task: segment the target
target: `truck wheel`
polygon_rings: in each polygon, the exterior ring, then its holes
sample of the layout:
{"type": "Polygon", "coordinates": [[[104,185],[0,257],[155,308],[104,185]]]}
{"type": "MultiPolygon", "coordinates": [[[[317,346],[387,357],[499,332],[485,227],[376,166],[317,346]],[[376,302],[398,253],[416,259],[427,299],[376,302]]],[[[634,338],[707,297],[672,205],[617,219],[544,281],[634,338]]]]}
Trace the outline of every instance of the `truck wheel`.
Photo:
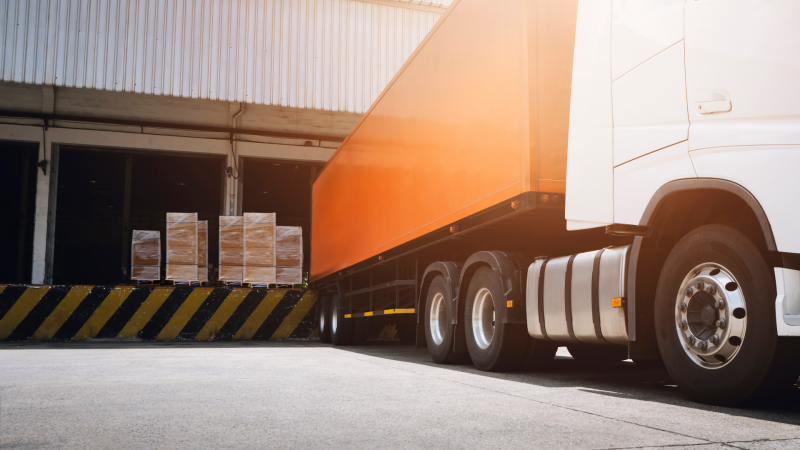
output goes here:
{"type": "Polygon", "coordinates": [[[333,296],[330,317],[330,330],[331,342],[337,346],[344,346],[351,344],[353,333],[353,320],[344,318],[347,310],[344,300],[338,294],[333,296]]]}
{"type": "Polygon", "coordinates": [[[451,364],[457,362],[458,358],[454,350],[455,327],[448,320],[448,310],[454,306],[447,284],[443,276],[437,275],[432,281],[429,287],[425,304],[425,314],[424,318],[427,346],[433,361],[440,364],[451,364]]]}
{"type": "Polygon", "coordinates": [[[467,346],[474,365],[479,369],[485,371],[491,371],[510,370],[522,363],[528,340],[527,330],[524,324],[503,323],[499,320],[495,320],[498,299],[502,298],[503,292],[500,281],[496,277],[492,270],[486,267],[482,267],[475,272],[470,283],[466,298],[465,313],[465,325],[467,346]]]}
{"type": "Polygon", "coordinates": [[[628,349],[626,346],[612,345],[568,345],[567,348],[571,356],[577,361],[601,363],[623,361],[628,359],[628,349]]]}
{"type": "Polygon", "coordinates": [[[773,274],[761,250],[742,232],[730,225],[712,224],[695,229],[679,241],[666,260],[657,286],[655,312],[656,334],[664,363],[670,375],[685,392],[698,401],[724,405],[738,404],[760,399],[792,385],[800,372],[797,342],[777,336],[775,308],[776,288],[773,274]]]}
{"type": "Polygon", "coordinates": [[[321,298],[317,305],[317,311],[316,311],[320,342],[325,343],[330,343],[331,341],[329,326],[330,322],[330,311],[331,297],[326,295],[321,298]]]}

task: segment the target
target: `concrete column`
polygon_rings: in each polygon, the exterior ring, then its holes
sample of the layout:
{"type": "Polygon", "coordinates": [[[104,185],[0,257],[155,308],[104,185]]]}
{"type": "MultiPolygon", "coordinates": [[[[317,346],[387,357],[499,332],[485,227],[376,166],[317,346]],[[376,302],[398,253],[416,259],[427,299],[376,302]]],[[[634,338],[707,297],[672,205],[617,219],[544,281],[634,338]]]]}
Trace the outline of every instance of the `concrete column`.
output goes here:
{"type": "Polygon", "coordinates": [[[45,282],[48,224],[50,193],[50,178],[53,168],[50,163],[52,150],[52,145],[47,136],[47,132],[40,128],[42,137],[39,141],[39,162],[43,161],[47,161],[46,170],[38,169],[37,172],[36,195],[33,249],[32,284],[44,284],[45,282]]]}
{"type": "MultiPolygon", "coordinates": [[[[52,147],[52,142],[48,139],[46,127],[42,127],[39,140],[39,158],[37,162],[47,161],[46,170],[38,169],[37,174],[35,215],[33,249],[32,284],[45,284],[48,237],[48,219],[50,207],[50,187],[51,182],[50,178],[53,172],[53,167],[51,163],[52,147]]],[[[48,114],[54,113],[54,87],[49,85],[43,85],[42,89],[41,112],[48,114]]],[[[53,220],[55,219],[53,210],[53,220]]]]}

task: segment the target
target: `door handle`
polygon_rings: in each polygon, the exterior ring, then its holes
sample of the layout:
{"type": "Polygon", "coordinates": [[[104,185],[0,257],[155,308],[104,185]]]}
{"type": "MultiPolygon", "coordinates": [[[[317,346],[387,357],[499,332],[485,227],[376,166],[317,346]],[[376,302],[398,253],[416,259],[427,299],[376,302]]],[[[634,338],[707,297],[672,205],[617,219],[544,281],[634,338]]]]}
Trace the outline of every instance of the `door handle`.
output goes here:
{"type": "Polygon", "coordinates": [[[730,101],[716,101],[712,102],[704,102],[695,104],[698,112],[701,114],[707,114],[727,112],[731,111],[732,106],[730,101]]]}

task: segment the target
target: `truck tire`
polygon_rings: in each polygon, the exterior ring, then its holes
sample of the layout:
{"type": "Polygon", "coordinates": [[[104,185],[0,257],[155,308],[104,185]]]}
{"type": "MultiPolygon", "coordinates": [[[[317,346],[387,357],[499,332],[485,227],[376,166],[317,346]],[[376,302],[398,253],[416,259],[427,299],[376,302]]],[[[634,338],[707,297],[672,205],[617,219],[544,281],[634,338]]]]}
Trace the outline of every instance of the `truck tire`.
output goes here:
{"type": "Polygon", "coordinates": [[[575,360],[583,362],[605,363],[612,362],[619,362],[628,359],[628,350],[627,346],[615,345],[566,345],[570,354],[575,360]]]}
{"type": "Polygon", "coordinates": [[[452,364],[458,362],[459,358],[454,350],[455,326],[448,322],[448,311],[454,307],[449,288],[443,276],[437,275],[432,281],[428,290],[425,305],[424,321],[427,345],[430,355],[434,362],[441,364],[452,364]]]}
{"type": "Polygon", "coordinates": [[[328,295],[321,297],[316,311],[320,342],[325,343],[330,343],[331,341],[329,326],[330,322],[331,297],[328,295]]]}
{"type": "Polygon", "coordinates": [[[470,282],[466,298],[464,322],[465,326],[467,346],[473,363],[478,369],[485,371],[492,371],[511,370],[519,366],[523,361],[529,338],[525,324],[503,323],[495,318],[500,305],[498,303],[503,294],[501,282],[489,267],[481,267],[475,273],[470,282]]]}
{"type": "Polygon", "coordinates": [[[347,312],[344,299],[337,294],[333,296],[331,304],[330,321],[330,330],[331,342],[336,346],[343,346],[351,344],[353,333],[353,319],[347,319],[344,317],[347,312]]]}
{"type": "Polygon", "coordinates": [[[656,335],[666,369],[681,389],[698,401],[722,405],[749,403],[764,399],[780,390],[788,388],[797,380],[800,369],[797,340],[777,337],[775,308],[776,288],[773,272],[762,251],[747,234],[733,225],[713,224],[697,228],[681,239],[667,257],[658,282],[655,309],[656,335]]]}

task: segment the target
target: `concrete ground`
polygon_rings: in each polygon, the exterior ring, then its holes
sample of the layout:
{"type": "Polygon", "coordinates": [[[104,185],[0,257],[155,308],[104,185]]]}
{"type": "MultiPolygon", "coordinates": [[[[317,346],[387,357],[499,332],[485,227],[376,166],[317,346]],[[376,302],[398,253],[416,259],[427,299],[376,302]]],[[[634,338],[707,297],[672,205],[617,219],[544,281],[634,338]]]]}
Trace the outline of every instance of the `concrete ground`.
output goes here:
{"type": "Polygon", "coordinates": [[[466,448],[592,448],[787,449],[800,447],[800,391],[775,401],[770,407],[755,409],[720,408],[689,402],[662,370],[645,370],[629,362],[600,366],[581,365],[562,349],[552,367],[533,373],[486,374],[469,365],[443,366],[432,363],[425,349],[382,343],[350,348],[337,348],[312,342],[163,343],[86,342],[65,344],[35,343],[0,343],[0,448],[466,448]]]}

